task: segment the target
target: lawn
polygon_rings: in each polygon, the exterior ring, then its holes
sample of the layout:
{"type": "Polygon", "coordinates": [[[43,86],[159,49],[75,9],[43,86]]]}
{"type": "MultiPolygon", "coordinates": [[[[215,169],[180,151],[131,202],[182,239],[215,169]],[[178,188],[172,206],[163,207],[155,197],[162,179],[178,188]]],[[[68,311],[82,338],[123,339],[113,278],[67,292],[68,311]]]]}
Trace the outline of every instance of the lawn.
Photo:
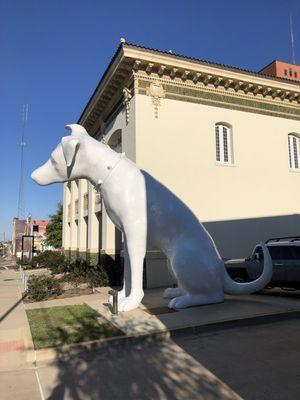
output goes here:
{"type": "Polygon", "coordinates": [[[106,338],[114,336],[119,336],[123,333],[116,328],[106,320],[99,315],[95,310],[86,305],[72,305],[70,306],[64,306],[26,310],[27,315],[35,348],[39,349],[47,347],[52,347],[106,338]]]}

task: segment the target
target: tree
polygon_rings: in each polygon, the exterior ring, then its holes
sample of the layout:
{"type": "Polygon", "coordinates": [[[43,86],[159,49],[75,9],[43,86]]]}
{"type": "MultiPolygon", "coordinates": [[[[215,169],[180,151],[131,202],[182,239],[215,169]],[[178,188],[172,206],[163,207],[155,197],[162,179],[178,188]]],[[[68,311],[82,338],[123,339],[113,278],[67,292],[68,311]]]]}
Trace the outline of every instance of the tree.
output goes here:
{"type": "Polygon", "coordinates": [[[63,222],[62,224],[63,218],[63,207],[61,203],[58,203],[58,208],[55,214],[48,216],[50,217],[50,221],[47,226],[46,229],[46,238],[45,243],[54,247],[55,248],[61,248],[62,246],[62,230],[63,222]]]}

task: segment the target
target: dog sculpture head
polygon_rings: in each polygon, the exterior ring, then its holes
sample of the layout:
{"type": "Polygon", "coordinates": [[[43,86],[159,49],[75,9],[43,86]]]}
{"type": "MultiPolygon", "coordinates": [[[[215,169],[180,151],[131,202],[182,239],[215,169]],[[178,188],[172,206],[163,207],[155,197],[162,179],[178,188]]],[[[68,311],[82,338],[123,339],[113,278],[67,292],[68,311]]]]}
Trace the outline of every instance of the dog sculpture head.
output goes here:
{"type": "Polygon", "coordinates": [[[84,146],[85,141],[90,139],[90,137],[84,128],[80,125],[76,124],[68,125],[65,128],[71,131],[71,135],[62,138],[61,142],[52,153],[50,159],[45,164],[33,171],[31,178],[40,185],[48,185],[54,183],[59,183],[84,177],[84,171],[79,166],[83,164],[80,159],[83,155],[77,154],[80,146],[84,146]],[[75,164],[75,158],[77,159],[75,164]]]}

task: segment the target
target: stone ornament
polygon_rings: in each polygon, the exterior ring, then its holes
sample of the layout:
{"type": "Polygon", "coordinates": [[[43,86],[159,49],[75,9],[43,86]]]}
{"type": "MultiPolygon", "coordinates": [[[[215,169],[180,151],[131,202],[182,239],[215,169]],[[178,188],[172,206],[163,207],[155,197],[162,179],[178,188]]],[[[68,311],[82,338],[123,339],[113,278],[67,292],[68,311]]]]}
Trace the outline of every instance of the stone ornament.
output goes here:
{"type": "MultiPolygon", "coordinates": [[[[178,287],[164,290],[164,297],[170,299],[169,307],[175,309],[224,302],[224,292],[233,295],[247,294],[258,291],[267,285],[272,276],[272,261],[267,247],[261,243],[264,256],[264,266],[262,274],[258,279],[248,283],[237,283],[231,279],[211,237],[194,214],[183,201],[148,173],[140,169],[123,154],[119,154],[106,145],[89,136],[82,126],[75,124],[65,127],[72,132],[70,136],[63,137],[47,162],[32,173],[32,179],[41,186],[81,179],[86,179],[99,188],[107,213],[113,222],[124,235],[124,285],[118,296],[118,307],[120,311],[129,311],[138,307],[144,295],[143,288],[143,262],[147,249],[159,249],[168,257],[170,267],[178,283],[178,287]]],[[[159,99],[159,89],[156,94],[159,99]]]]}
{"type": "Polygon", "coordinates": [[[130,110],[130,101],[132,97],[131,91],[127,88],[124,88],[123,91],[123,105],[125,106],[125,110],[126,126],[129,122],[130,110]]]}
{"type": "Polygon", "coordinates": [[[151,83],[149,87],[146,92],[148,94],[147,95],[152,97],[152,103],[154,107],[154,117],[157,118],[158,118],[158,107],[160,106],[160,102],[161,98],[165,98],[166,93],[162,85],[159,81],[151,82],[151,83]]]}

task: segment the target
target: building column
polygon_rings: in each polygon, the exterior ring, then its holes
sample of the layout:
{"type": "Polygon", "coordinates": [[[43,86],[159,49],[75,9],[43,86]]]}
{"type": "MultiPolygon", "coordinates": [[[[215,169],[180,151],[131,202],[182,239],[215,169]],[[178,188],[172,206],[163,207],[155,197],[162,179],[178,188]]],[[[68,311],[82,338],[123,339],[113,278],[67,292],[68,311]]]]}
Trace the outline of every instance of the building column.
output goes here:
{"type": "Polygon", "coordinates": [[[64,183],[63,192],[63,219],[62,240],[62,247],[65,252],[71,251],[70,250],[71,245],[70,240],[70,231],[71,209],[71,198],[70,183],[68,182],[64,183]]]}
{"type": "Polygon", "coordinates": [[[115,254],[115,226],[109,217],[105,209],[104,203],[102,200],[102,229],[103,235],[102,248],[102,252],[108,255],[114,256],[115,254]]]}
{"type": "Polygon", "coordinates": [[[76,216],[75,213],[75,203],[77,199],[78,193],[77,185],[75,181],[71,181],[71,192],[70,213],[70,253],[71,259],[73,262],[76,258],[77,246],[77,224],[75,221],[76,216]]]}
{"type": "Polygon", "coordinates": [[[93,265],[97,265],[99,261],[99,255],[101,247],[99,247],[99,224],[97,216],[100,214],[99,209],[100,207],[98,201],[96,205],[98,194],[91,183],[89,183],[89,214],[88,237],[88,247],[90,262],[93,265]]]}
{"type": "Polygon", "coordinates": [[[86,261],[87,245],[87,230],[88,220],[87,195],[87,181],[84,179],[80,179],[78,185],[78,228],[77,245],[78,257],[86,261]]]}

